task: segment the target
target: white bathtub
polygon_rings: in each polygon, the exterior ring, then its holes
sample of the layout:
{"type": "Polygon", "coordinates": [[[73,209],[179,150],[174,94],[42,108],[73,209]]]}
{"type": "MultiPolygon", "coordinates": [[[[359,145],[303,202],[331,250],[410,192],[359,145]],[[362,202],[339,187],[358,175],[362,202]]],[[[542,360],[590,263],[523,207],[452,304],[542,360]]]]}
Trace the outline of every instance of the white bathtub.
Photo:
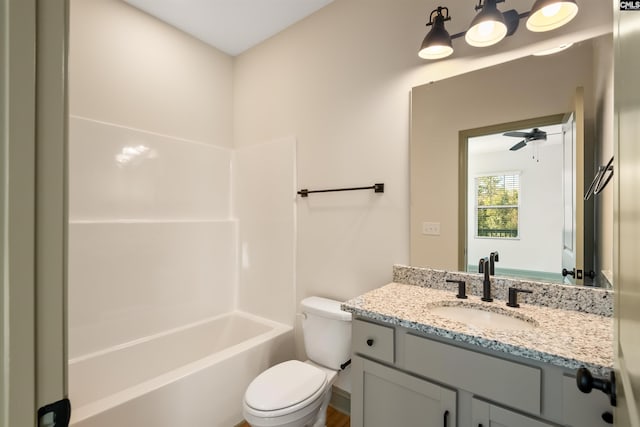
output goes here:
{"type": "Polygon", "coordinates": [[[210,319],[71,360],[69,362],[69,391],[72,408],[71,425],[75,427],[138,427],[142,426],[165,427],[233,427],[242,420],[242,396],[250,381],[263,370],[274,364],[293,357],[293,334],[292,327],[240,312],[230,314],[210,319]]]}

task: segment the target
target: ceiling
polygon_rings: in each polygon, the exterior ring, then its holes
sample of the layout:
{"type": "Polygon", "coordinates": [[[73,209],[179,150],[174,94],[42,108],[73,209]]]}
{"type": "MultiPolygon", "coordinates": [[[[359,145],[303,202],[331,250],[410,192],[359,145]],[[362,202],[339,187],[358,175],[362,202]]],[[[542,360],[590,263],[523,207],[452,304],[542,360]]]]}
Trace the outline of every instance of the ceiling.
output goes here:
{"type": "Polygon", "coordinates": [[[123,0],[131,5],[142,10],[159,19],[205,42],[230,55],[235,56],[260,43],[332,2],[334,0],[123,0]]]}
{"type": "MultiPolygon", "coordinates": [[[[522,138],[511,137],[503,136],[502,131],[501,133],[469,138],[474,141],[468,145],[468,150],[469,154],[504,152],[508,151],[515,144],[522,140],[522,138]]],[[[539,126],[538,128],[547,132],[547,139],[536,144],[553,145],[562,144],[562,123],[557,125],[539,126]]],[[[513,131],[530,132],[532,128],[517,129],[513,131]]]]}

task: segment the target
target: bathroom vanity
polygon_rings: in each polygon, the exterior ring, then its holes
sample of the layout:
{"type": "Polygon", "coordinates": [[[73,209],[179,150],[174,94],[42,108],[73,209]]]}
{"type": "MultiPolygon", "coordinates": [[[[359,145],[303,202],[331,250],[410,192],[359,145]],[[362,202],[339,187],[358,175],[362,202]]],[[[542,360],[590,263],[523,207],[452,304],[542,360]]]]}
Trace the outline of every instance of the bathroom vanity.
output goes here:
{"type": "Polygon", "coordinates": [[[609,425],[601,415],[614,412],[607,395],[596,390],[588,394],[581,393],[576,386],[576,370],[583,365],[596,377],[608,377],[613,365],[611,302],[611,292],[549,284],[493,279],[494,302],[480,301],[481,285],[477,275],[395,266],[394,280],[414,283],[392,283],[346,302],[342,308],[353,313],[351,422],[354,427],[422,426],[523,427],[561,426],[592,427],[609,425]],[[533,294],[520,297],[520,308],[507,307],[505,296],[509,286],[533,290],[533,294]],[[469,299],[456,298],[457,288],[446,283],[445,279],[465,280],[469,299]],[[488,314],[476,319],[477,312],[488,314]],[[505,318],[515,319],[511,324],[505,318]]]}

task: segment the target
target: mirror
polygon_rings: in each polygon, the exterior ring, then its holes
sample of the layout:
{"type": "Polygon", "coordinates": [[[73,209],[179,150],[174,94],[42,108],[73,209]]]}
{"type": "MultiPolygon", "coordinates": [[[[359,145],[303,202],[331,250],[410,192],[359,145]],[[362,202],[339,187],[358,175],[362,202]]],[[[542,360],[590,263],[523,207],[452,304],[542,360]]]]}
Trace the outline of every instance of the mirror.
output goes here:
{"type": "MultiPolygon", "coordinates": [[[[563,118],[573,111],[577,88],[584,88],[584,152],[575,154],[575,163],[583,167],[584,172],[568,177],[576,183],[578,197],[588,187],[599,164],[605,164],[613,153],[612,120],[612,78],[611,35],[579,42],[566,51],[550,56],[531,56],[418,87],[412,89],[410,161],[411,205],[411,265],[452,270],[472,271],[477,264],[475,248],[467,246],[467,229],[477,226],[477,207],[466,191],[467,183],[483,173],[471,171],[474,176],[467,179],[469,165],[464,151],[468,143],[470,148],[469,159],[480,159],[473,137],[496,134],[512,147],[522,140],[502,135],[507,132],[529,132],[538,127],[561,124],[563,118]]],[[[532,224],[527,233],[510,239],[510,245],[499,250],[497,243],[506,241],[483,235],[483,257],[494,251],[501,253],[496,268],[498,274],[528,276],[551,251],[562,255],[562,242],[566,240],[565,230],[554,240],[553,247],[546,247],[528,237],[540,234],[547,227],[548,207],[545,202],[529,205],[534,193],[554,192],[554,200],[563,200],[563,177],[554,185],[548,183],[536,188],[524,178],[524,170],[515,159],[510,167],[509,163],[493,167],[492,172],[521,172],[523,179],[522,197],[519,201],[522,215],[527,215],[532,224]],[[517,258],[520,263],[516,268],[509,268],[517,258]]],[[[608,189],[588,201],[577,204],[584,210],[584,218],[577,217],[577,225],[584,233],[584,251],[580,253],[583,266],[576,265],[577,269],[595,272],[595,280],[585,280],[584,284],[600,286],[609,282],[612,258],[612,190],[608,189]]],[[[549,144],[543,147],[539,141],[517,151],[528,154],[533,163],[542,163],[543,156],[558,163],[558,156],[564,155],[549,135],[549,144]],[[552,145],[556,145],[555,151],[546,152],[552,145]]],[[[535,279],[567,282],[558,269],[535,279]]],[[[556,266],[563,266],[559,258],[556,266]]]]}
{"type": "MultiPolygon", "coordinates": [[[[509,254],[504,262],[495,264],[495,274],[539,280],[562,282],[569,284],[590,283],[595,275],[584,273],[576,278],[575,267],[585,265],[584,259],[590,258],[591,247],[584,247],[585,236],[593,228],[592,217],[585,217],[583,210],[584,203],[580,189],[584,184],[576,178],[584,176],[584,171],[575,160],[575,153],[584,153],[584,137],[573,129],[584,129],[582,101],[575,112],[538,118],[460,132],[460,154],[468,167],[460,170],[460,192],[465,194],[465,223],[460,225],[460,232],[464,234],[465,248],[463,266],[466,271],[477,272],[479,259],[490,253],[509,254]]],[[[580,90],[575,99],[582,99],[580,90]]]]}

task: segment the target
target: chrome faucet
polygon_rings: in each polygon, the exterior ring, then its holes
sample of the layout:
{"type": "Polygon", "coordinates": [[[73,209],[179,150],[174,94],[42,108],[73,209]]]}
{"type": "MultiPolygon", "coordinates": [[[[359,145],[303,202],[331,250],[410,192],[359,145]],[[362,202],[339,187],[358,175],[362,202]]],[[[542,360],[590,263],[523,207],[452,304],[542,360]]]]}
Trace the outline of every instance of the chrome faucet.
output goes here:
{"type": "Polygon", "coordinates": [[[499,254],[496,250],[495,252],[491,252],[490,255],[489,260],[490,270],[489,274],[491,275],[495,275],[495,262],[499,262],[499,254]]]}
{"type": "Polygon", "coordinates": [[[483,285],[483,296],[481,299],[482,301],[491,302],[494,300],[491,296],[491,292],[490,269],[490,263],[489,259],[485,257],[480,259],[478,268],[479,272],[484,274],[483,285]]]}

